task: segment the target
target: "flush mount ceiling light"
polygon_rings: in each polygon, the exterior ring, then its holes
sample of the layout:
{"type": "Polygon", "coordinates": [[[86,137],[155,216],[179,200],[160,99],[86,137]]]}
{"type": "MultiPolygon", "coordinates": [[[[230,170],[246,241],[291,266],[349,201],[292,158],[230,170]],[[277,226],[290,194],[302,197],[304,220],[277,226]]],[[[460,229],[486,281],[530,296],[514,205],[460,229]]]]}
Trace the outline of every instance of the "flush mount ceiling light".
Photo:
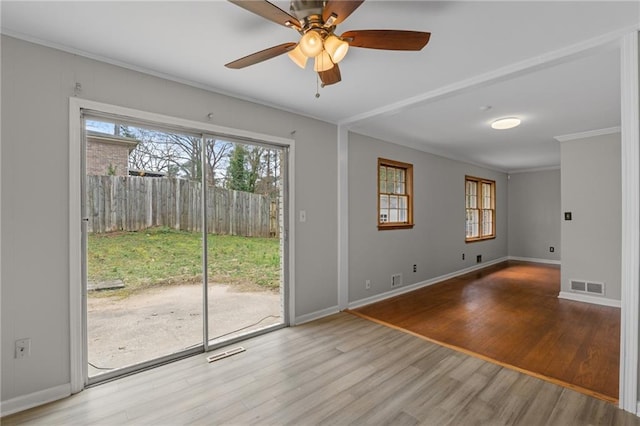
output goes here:
{"type": "Polygon", "coordinates": [[[518,126],[521,124],[521,120],[517,118],[513,117],[509,117],[507,118],[503,118],[496,120],[491,123],[491,128],[498,130],[504,130],[513,128],[518,126]]]}

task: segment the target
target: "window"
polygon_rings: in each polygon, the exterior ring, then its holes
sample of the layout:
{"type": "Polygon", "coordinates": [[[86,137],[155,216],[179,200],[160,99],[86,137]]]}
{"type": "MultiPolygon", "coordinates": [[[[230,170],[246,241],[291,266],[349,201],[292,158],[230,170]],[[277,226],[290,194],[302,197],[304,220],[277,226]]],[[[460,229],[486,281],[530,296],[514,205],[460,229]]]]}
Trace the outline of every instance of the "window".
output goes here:
{"type": "Polygon", "coordinates": [[[467,242],[476,241],[495,238],[495,181],[473,177],[466,176],[465,181],[465,195],[466,221],[465,225],[467,242]]]}
{"type": "Polygon", "coordinates": [[[378,230],[390,229],[413,228],[413,205],[412,192],[413,166],[410,164],[379,158],[378,161],[378,230]]]}

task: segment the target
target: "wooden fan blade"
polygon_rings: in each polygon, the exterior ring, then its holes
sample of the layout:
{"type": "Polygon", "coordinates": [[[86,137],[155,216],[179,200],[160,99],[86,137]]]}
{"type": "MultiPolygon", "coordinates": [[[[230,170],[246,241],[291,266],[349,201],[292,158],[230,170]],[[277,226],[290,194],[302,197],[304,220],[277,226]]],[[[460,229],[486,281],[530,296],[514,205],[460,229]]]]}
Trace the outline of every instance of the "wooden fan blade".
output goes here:
{"type": "Polygon", "coordinates": [[[343,21],[365,1],[363,0],[329,0],[325,6],[323,10],[323,21],[326,22],[333,15],[337,16],[332,25],[337,25],[343,21]]]}
{"type": "Polygon", "coordinates": [[[266,0],[227,0],[242,8],[281,25],[289,27],[293,25],[299,27],[300,27],[300,23],[298,19],[266,0]]]}
{"type": "Polygon", "coordinates": [[[294,49],[297,43],[293,42],[289,42],[266,49],[249,55],[229,63],[224,66],[234,69],[240,69],[275,57],[294,49]]]}
{"type": "Polygon", "coordinates": [[[341,38],[348,42],[350,46],[375,49],[392,50],[420,51],[428,42],[431,34],[427,32],[410,31],[400,30],[356,30],[354,31],[348,31],[342,34],[341,38]]]}
{"type": "Polygon", "coordinates": [[[323,86],[325,86],[337,83],[341,81],[341,77],[340,70],[337,63],[330,70],[318,72],[318,74],[322,82],[323,86]]]}

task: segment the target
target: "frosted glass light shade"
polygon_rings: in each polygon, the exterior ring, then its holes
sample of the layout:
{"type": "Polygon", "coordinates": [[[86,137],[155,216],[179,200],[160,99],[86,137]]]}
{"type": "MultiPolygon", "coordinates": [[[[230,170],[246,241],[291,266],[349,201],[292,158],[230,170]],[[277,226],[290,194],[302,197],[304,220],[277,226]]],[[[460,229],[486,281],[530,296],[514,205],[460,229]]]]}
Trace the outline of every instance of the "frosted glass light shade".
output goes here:
{"type": "Polygon", "coordinates": [[[314,71],[319,72],[326,71],[333,68],[334,64],[331,60],[330,55],[325,51],[321,51],[323,52],[315,57],[314,71]]]}
{"type": "Polygon", "coordinates": [[[309,57],[305,56],[301,49],[300,44],[298,44],[293,50],[289,51],[288,55],[291,60],[297,65],[301,68],[303,69],[307,66],[306,65],[308,58],[309,57]]]}
{"type": "Polygon", "coordinates": [[[348,43],[340,39],[334,35],[330,35],[324,42],[325,49],[332,59],[333,63],[337,63],[341,61],[345,56],[347,52],[349,47],[348,43]]]}
{"type": "Polygon", "coordinates": [[[504,118],[496,120],[497,121],[492,122],[491,126],[493,129],[500,130],[505,130],[513,128],[518,126],[521,122],[521,120],[517,118],[513,117],[507,117],[509,118],[504,118]]]}
{"type": "Polygon", "coordinates": [[[299,43],[300,48],[303,54],[309,58],[315,57],[321,53],[323,49],[323,44],[322,37],[315,31],[309,31],[303,35],[299,43]]]}

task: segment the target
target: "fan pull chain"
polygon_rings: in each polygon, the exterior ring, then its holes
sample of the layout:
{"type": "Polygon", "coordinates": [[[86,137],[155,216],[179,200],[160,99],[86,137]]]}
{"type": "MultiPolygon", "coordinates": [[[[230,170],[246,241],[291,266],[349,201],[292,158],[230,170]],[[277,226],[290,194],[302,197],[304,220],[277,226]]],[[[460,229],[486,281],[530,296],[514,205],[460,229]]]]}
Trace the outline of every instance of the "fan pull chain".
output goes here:
{"type": "Polygon", "coordinates": [[[318,98],[320,97],[319,89],[320,85],[319,82],[319,76],[316,72],[316,87],[317,85],[315,97],[318,98]]]}

